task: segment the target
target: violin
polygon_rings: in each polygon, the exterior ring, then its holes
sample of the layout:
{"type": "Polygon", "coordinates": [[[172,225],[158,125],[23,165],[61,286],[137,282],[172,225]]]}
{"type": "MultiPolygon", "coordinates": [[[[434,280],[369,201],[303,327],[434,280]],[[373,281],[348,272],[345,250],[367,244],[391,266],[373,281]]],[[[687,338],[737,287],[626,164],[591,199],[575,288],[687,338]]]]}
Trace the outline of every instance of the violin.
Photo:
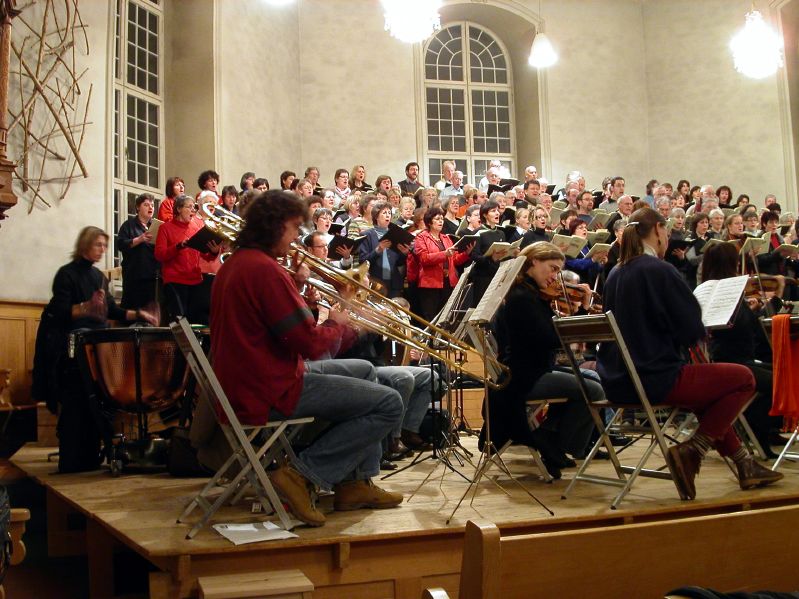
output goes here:
{"type": "MultiPolygon", "coordinates": [[[[548,288],[538,290],[541,297],[547,301],[551,302],[553,310],[558,316],[566,316],[573,315],[582,303],[585,297],[585,288],[578,284],[568,283],[558,277],[548,288]]],[[[593,300],[599,296],[593,291],[591,304],[588,309],[589,313],[598,313],[602,311],[602,306],[593,300]]]]}

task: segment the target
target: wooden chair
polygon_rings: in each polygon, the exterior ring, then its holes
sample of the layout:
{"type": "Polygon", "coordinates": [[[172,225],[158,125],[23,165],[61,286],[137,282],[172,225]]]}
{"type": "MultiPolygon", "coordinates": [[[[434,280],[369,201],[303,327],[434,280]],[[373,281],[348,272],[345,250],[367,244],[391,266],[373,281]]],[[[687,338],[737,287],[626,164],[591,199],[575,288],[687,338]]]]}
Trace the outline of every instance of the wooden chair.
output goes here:
{"type": "Polygon", "coordinates": [[[234,502],[243,495],[244,487],[248,484],[254,491],[259,502],[267,514],[275,512],[284,530],[289,530],[294,526],[265,471],[265,466],[282,453],[291,461],[297,459],[290,445],[290,438],[298,432],[300,427],[313,421],[312,417],[272,421],[263,425],[241,425],[195,335],[186,319],[181,316],[170,328],[194,375],[205,399],[214,414],[218,414],[217,407],[224,416],[218,423],[232,451],[231,455],[180,515],[177,522],[182,522],[198,507],[203,511],[202,517],[190,530],[186,538],[191,539],[204,527],[219,508],[232,497],[234,502]],[[231,482],[221,485],[233,466],[240,468],[231,482]],[[224,491],[212,502],[209,497],[222,485],[224,491]],[[262,436],[267,439],[259,441],[262,436]]]}
{"type": "MultiPolygon", "coordinates": [[[[28,509],[20,508],[11,508],[11,514],[9,532],[11,539],[12,552],[9,565],[14,566],[19,564],[23,561],[26,554],[26,548],[22,538],[26,527],[26,523],[30,518],[30,513],[28,509]]],[[[2,584],[0,587],[0,599],[5,599],[5,591],[2,584]]]]}
{"type": "Polygon", "coordinates": [[[561,497],[566,499],[578,481],[622,487],[611,503],[611,509],[616,509],[629,492],[638,476],[674,480],[667,464],[658,469],[644,468],[647,462],[657,447],[665,457],[668,447],[664,430],[671,426],[680,409],[672,406],[652,406],[648,399],[634,364],[612,312],[605,314],[559,318],[555,318],[553,322],[571,366],[577,379],[600,436],[561,497]],[[590,402],[585,380],[571,348],[571,343],[615,343],[618,347],[635,390],[637,403],[614,403],[606,400],[590,402]],[[610,439],[610,433],[646,437],[650,441],[640,458],[634,466],[620,464],[619,456],[610,439]],[[603,445],[608,453],[615,472],[616,477],[602,476],[586,473],[598,451],[603,445]],[[641,419],[631,425],[624,421],[624,410],[634,409],[641,412],[641,419]],[[608,424],[604,423],[601,412],[604,408],[614,410],[614,416],[608,424]]]}

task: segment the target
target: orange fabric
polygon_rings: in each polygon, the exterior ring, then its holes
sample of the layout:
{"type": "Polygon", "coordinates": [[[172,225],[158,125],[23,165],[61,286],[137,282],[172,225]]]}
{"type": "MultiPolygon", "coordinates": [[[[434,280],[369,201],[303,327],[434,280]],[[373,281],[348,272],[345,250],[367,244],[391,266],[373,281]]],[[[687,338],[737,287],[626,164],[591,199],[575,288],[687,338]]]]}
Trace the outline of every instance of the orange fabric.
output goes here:
{"type": "Polygon", "coordinates": [[[782,314],[773,317],[772,324],[773,372],[773,400],[770,415],[783,416],[786,430],[793,430],[799,422],[799,376],[796,372],[796,367],[799,360],[799,339],[791,340],[791,323],[789,314],[782,314]]]}

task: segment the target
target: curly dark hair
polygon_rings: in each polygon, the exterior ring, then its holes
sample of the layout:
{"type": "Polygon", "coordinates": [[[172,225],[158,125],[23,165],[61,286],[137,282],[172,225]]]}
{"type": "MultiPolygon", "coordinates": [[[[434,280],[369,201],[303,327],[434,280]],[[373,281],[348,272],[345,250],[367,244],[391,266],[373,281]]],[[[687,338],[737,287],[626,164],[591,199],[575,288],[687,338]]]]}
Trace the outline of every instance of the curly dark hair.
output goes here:
{"type": "Polygon", "coordinates": [[[220,179],[220,175],[216,171],[212,170],[206,170],[201,173],[198,178],[198,185],[200,190],[204,190],[207,182],[212,179],[216,180],[218,184],[220,179]]]}
{"type": "Polygon", "coordinates": [[[442,209],[436,206],[430,208],[425,212],[424,221],[425,225],[430,228],[433,219],[437,216],[444,216],[444,213],[442,209]]]}
{"type": "Polygon", "coordinates": [[[283,234],[286,221],[299,217],[304,220],[306,215],[305,203],[299,198],[295,194],[281,190],[270,190],[258,195],[247,207],[246,222],[235,243],[236,248],[257,248],[268,252],[272,249],[283,234]]]}

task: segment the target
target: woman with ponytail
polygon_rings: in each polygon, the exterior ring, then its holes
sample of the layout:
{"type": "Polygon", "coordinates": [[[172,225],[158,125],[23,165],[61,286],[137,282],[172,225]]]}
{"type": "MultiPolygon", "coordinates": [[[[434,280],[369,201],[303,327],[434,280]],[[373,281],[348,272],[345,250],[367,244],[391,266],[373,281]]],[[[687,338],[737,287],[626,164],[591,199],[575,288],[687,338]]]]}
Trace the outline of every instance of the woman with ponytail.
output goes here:
{"type": "MultiPolygon", "coordinates": [[[[614,313],[649,400],[653,405],[662,404],[678,406],[693,411],[701,424],[691,440],[670,447],[666,457],[682,498],[694,499],[696,494],[694,480],[707,450],[714,449],[735,462],[741,489],[768,485],[782,478],[781,474],[758,465],[742,446],[732,427],[733,422],[755,393],[754,379],[749,369],[742,365],[725,363],[689,364],[686,350],[706,336],[699,304],[678,271],[663,259],[668,246],[668,237],[665,218],[650,208],[642,208],[632,214],[622,237],[619,261],[606,281],[603,304],[614,313]]],[[[602,343],[598,355],[598,370],[607,396],[611,401],[636,403],[637,399],[618,347],[602,343]]]]}

